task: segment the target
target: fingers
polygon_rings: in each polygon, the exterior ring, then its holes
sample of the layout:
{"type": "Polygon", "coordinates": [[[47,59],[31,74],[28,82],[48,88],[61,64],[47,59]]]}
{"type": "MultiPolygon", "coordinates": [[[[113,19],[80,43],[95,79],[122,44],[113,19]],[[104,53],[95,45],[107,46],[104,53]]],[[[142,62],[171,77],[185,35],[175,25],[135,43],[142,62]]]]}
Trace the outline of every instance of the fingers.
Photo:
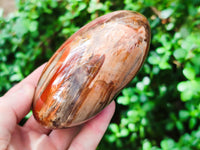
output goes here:
{"type": "Polygon", "coordinates": [[[38,81],[43,69],[45,65],[44,63],[43,65],[39,67],[28,76],[23,80],[19,83],[10,89],[4,96],[8,95],[15,92],[17,88],[18,90],[19,86],[26,83],[31,85],[35,87],[36,87],[38,81]]]}
{"type": "Polygon", "coordinates": [[[91,149],[91,150],[96,149],[96,148],[98,145],[105,132],[114,113],[115,107],[115,103],[114,101],[109,105],[97,116],[93,119],[86,123],[79,133],[73,140],[69,148],[69,150],[84,149],[84,150],[91,149]]]}
{"type": "Polygon", "coordinates": [[[114,113],[115,107],[115,103],[114,101],[109,105],[99,114],[94,118],[83,125],[82,126],[78,126],[66,129],[60,129],[54,130],[50,133],[49,137],[56,147],[56,149],[67,149],[71,150],[82,149],[91,149],[91,150],[96,148],[105,132],[110,121],[114,113]]]}
{"type": "Polygon", "coordinates": [[[8,109],[3,111],[5,112],[1,112],[0,115],[6,115],[9,109],[15,114],[18,123],[29,111],[31,106],[31,105],[34,92],[35,87],[30,84],[29,84],[25,83],[27,84],[22,84],[16,85],[15,90],[12,94],[10,91],[2,98],[2,103],[1,101],[0,105],[4,105],[5,109],[6,108],[8,109]]]}
{"type": "MultiPolygon", "coordinates": [[[[40,75],[44,66],[44,65],[37,69],[22,81],[9,90],[1,99],[1,104],[5,103],[6,107],[11,107],[12,109],[15,113],[17,118],[17,122],[18,122],[29,112],[32,102],[32,100],[35,88],[40,75]]],[[[3,113],[6,114],[6,112],[3,113]]]]}
{"type": "Polygon", "coordinates": [[[33,114],[27,121],[24,125],[24,127],[28,130],[34,131],[41,134],[47,134],[48,135],[51,131],[52,130],[48,129],[45,128],[37,122],[33,116],[33,114]]]}
{"type": "Polygon", "coordinates": [[[55,148],[61,150],[68,149],[69,146],[75,136],[77,135],[81,128],[80,126],[76,126],[78,127],[74,127],[66,129],[58,129],[54,130],[50,133],[49,137],[54,145],[57,147],[55,148]]]}
{"type": "Polygon", "coordinates": [[[21,82],[24,82],[29,83],[35,86],[36,88],[39,79],[44,68],[46,64],[46,63],[42,65],[35,70],[21,82]]]}
{"type": "Polygon", "coordinates": [[[0,109],[0,143],[1,147],[3,150],[2,146],[7,146],[10,141],[12,133],[13,133],[16,127],[17,122],[19,122],[24,115],[28,112],[30,108],[31,100],[33,96],[34,91],[34,87],[28,84],[24,84],[24,85],[17,86],[16,91],[13,93],[8,94],[8,95],[1,98],[0,109]]]}
{"type": "Polygon", "coordinates": [[[1,103],[0,108],[0,150],[8,149],[7,148],[7,147],[11,139],[11,136],[14,131],[16,124],[16,120],[17,122],[15,114],[11,108],[6,108],[4,104],[3,106],[1,103]]]}
{"type": "Polygon", "coordinates": [[[34,92],[35,88],[36,85],[42,70],[43,66],[38,69],[32,73],[21,82],[16,85],[7,92],[4,96],[0,98],[0,145],[0,149],[5,149],[10,141],[12,133],[13,133],[16,127],[16,124],[29,112],[31,105],[34,92]]]}

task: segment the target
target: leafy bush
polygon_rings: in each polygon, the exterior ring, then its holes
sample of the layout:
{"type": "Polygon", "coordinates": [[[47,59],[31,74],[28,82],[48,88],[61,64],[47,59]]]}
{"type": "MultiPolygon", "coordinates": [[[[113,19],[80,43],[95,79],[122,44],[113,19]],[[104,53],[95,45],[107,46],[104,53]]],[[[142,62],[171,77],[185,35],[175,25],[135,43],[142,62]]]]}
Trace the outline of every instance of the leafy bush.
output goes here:
{"type": "Polygon", "coordinates": [[[43,1],[35,0],[29,1],[19,0],[17,4],[18,8],[17,12],[4,19],[0,13],[0,75],[1,80],[0,85],[1,95],[17,82],[21,80],[38,66],[47,61],[64,40],[65,40],[82,26],[93,19],[109,12],[122,9],[137,11],[145,15],[148,19],[150,23],[152,31],[152,40],[149,54],[143,67],[139,73],[127,87],[123,90],[116,100],[117,104],[117,110],[110,126],[98,148],[99,149],[122,149],[165,150],[177,150],[200,149],[200,127],[199,123],[200,109],[200,68],[200,0],[176,0],[172,1],[146,0],[126,0],[122,1],[118,0],[104,0],[100,1],[96,0],[83,0],[75,1],[71,0],[65,1],[53,1],[49,0],[43,1]]]}

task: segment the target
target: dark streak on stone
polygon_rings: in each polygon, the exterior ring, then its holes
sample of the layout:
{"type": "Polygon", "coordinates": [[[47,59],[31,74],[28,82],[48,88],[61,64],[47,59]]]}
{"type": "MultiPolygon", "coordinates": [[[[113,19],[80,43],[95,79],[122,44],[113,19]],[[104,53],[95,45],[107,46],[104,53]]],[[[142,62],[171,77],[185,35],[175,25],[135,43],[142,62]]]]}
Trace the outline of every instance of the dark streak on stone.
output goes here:
{"type": "MultiPolygon", "coordinates": [[[[86,77],[87,78],[87,82],[84,83],[82,88],[80,90],[80,95],[75,107],[73,107],[73,109],[70,114],[70,118],[68,118],[68,123],[71,123],[76,117],[78,110],[84,102],[86,98],[89,93],[89,90],[91,89],[88,88],[90,84],[98,73],[100,69],[104,62],[105,58],[105,54],[101,56],[100,55],[96,55],[90,58],[90,59],[87,63],[82,66],[82,70],[85,71],[85,69],[86,69],[88,73],[86,77]]],[[[80,74],[78,75],[83,75],[81,74],[80,74]]],[[[65,119],[66,121],[66,118],[65,119]]]]}

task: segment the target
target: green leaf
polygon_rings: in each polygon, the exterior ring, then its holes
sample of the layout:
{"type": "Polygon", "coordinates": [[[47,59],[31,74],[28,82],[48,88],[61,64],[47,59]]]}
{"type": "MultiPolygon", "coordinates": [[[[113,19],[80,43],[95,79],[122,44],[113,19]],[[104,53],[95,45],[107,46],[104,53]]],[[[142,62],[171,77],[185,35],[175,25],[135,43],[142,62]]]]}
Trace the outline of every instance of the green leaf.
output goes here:
{"type": "Polygon", "coordinates": [[[150,101],[146,102],[145,102],[142,107],[142,109],[146,112],[150,111],[154,108],[156,104],[150,101]]]}
{"type": "Polygon", "coordinates": [[[125,96],[129,96],[128,97],[133,95],[133,91],[134,92],[132,88],[126,88],[122,90],[122,94],[125,96]]]}
{"type": "Polygon", "coordinates": [[[150,66],[146,63],[146,65],[145,63],[143,67],[145,71],[144,72],[148,74],[150,74],[151,70],[150,66]]]}
{"type": "Polygon", "coordinates": [[[192,99],[193,93],[191,90],[188,90],[181,93],[181,100],[185,102],[191,100],[192,99]]]}
{"type": "Polygon", "coordinates": [[[159,64],[160,60],[160,57],[158,55],[154,54],[152,56],[151,54],[148,58],[148,62],[153,65],[158,64],[159,64]]]}
{"type": "Polygon", "coordinates": [[[120,140],[122,139],[117,139],[116,142],[117,147],[120,147],[120,149],[123,145],[122,141],[120,140]]]}
{"type": "MultiPolygon", "coordinates": [[[[182,26],[180,29],[180,33],[182,37],[187,38],[190,34],[189,28],[186,26],[182,26]]],[[[187,50],[189,50],[188,47],[190,44],[191,46],[191,43],[185,42],[183,42],[181,46],[183,46],[181,47],[187,50]]]]}
{"type": "Polygon", "coordinates": [[[36,21],[32,21],[29,26],[29,30],[32,32],[35,32],[37,30],[38,26],[38,22],[36,21]]]}
{"type": "Polygon", "coordinates": [[[170,122],[166,124],[166,129],[170,131],[173,130],[174,126],[174,123],[170,122]]]}
{"type": "Polygon", "coordinates": [[[56,8],[58,6],[58,2],[59,1],[54,0],[50,1],[50,5],[52,8],[56,8]]]}
{"type": "Polygon", "coordinates": [[[156,50],[156,51],[158,54],[162,54],[165,53],[166,49],[163,47],[158,47],[156,50]]]}
{"type": "Polygon", "coordinates": [[[154,66],[152,70],[152,72],[155,76],[156,75],[160,72],[160,68],[158,66],[154,66]]]}
{"type": "Polygon", "coordinates": [[[106,135],[106,139],[110,142],[112,143],[116,141],[117,137],[115,135],[111,134],[112,135],[106,135]]]}
{"type": "Polygon", "coordinates": [[[124,105],[128,105],[130,102],[130,98],[126,96],[120,96],[117,98],[117,102],[120,104],[124,105]]]}
{"type": "Polygon", "coordinates": [[[173,147],[174,149],[175,144],[174,140],[170,139],[164,139],[166,140],[162,140],[161,143],[161,148],[164,150],[172,150],[173,147]]]}
{"type": "Polygon", "coordinates": [[[138,137],[137,133],[133,132],[130,137],[130,142],[134,142],[137,138],[138,137]]]}
{"type": "Polygon", "coordinates": [[[162,19],[166,19],[170,17],[174,11],[172,8],[168,8],[162,11],[161,12],[160,16],[162,19]]]}
{"type": "Polygon", "coordinates": [[[129,123],[128,126],[129,131],[134,132],[132,131],[137,131],[137,128],[135,124],[131,123],[129,123]]]}
{"type": "Polygon", "coordinates": [[[145,134],[145,131],[143,126],[140,126],[139,129],[140,138],[144,138],[145,134]]]}
{"type": "Polygon", "coordinates": [[[196,74],[195,75],[195,71],[194,68],[190,67],[187,67],[183,69],[183,73],[186,78],[190,80],[193,80],[194,79],[196,74]]]}
{"type": "Polygon", "coordinates": [[[182,143],[188,143],[191,139],[191,135],[190,135],[187,133],[183,135],[181,139],[182,141],[182,143]]]}
{"type": "Polygon", "coordinates": [[[195,134],[196,138],[200,139],[200,130],[198,130],[195,134]]]}
{"type": "Polygon", "coordinates": [[[186,110],[180,110],[179,113],[179,118],[182,120],[187,120],[188,119],[190,115],[188,111],[186,110]]]}
{"type": "Polygon", "coordinates": [[[113,123],[109,125],[110,130],[115,133],[119,133],[119,128],[117,124],[113,123]]]}
{"type": "Polygon", "coordinates": [[[183,49],[179,48],[180,49],[176,49],[173,54],[174,57],[179,60],[180,59],[184,59],[187,55],[187,51],[183,49]]]}
{"type": "Polygon", "coordinates": [[[194,128],[197,123],[197,120],[195,118],[191,118],[189,121],[189,128],[192,129],[194,128]]]}
{"type": "Polygon", "coordinates": [[[37,11],[33,11],[35,12],[32,12],[30,16],[32,20],[33,19],[37,19],[39,16],[39,15],[37,11]]]}
{"type": "Polygon", "coordinates": [[[28,20],[24,19],[19,18],[19,20],[18,18],[14,26],[13,27],[13,31],[20,37],[27,33],[28,31],[27,25],[27,21],[28,20]]]}
{"type": "Polygon", "coordinates": [[[152,147],[151,143],[147,140],[146,139],[143,143],[142,148],[144,150],[153,150],[151,149],[152,147]]]}
{"type": "Polygon", "coordinates": [[[183,131],[184,129],[184,127],[181,121],[176,121],[176,126],[179,131],[183,131]]]}
{"type": "Polygon", "coordinates": [[[149,77],[147,76],[145,76],[142,81],[145,86],[149,85],[150,83],[151,82],[149,77]]]}
{"type": "Polygon", "coordinates": [[[143,101],[143,103],[147,101],[148,100],[147,95],[143,93],[144,94],[141,94],[139,98],[142,103],[143,101]]]}
{"type": "Polygon", "coordinates": [[[25,117],[27,119],[29,119],[32,115],[33,114],[31,110],[25,117]]]}
{"type": "Polygon", "coordinates": [[[146,126],[147,124],[147,119],[146,118],[142,118],[141,123],[141,125],[146,126]]]}
{"type": "Polygon", "coordinates": [[[120,136],[123,137],[127,137],[129,134],[129,130],[126,128],[122,128],[120,132],[120,136]]]}
{"type": "Polygon", "coordinates": [[[131,117],[135,117],[139,115],[137,110],[129,110],[127,113],[128,116],[131,117]]]}
{"type": "Polygon", "coordinates": [[[164,70],[167,69],[171,69],[171,65],[167,62],[166,61],[162,61],[159,63],[160,69],[164,70]]]}
{"type": "Polygon", "coordinates": [[[187,90],[188,88],[189,82],[187,81],[183,81],[181,82],[177,85],[177,87],[178,91],[182,92],[187,90]]]}
{"type": "Polygon", "coordinates": [[[121,125],[125,126],[128,125],[129,121],[127,118],[122,118],[121,121],[121,125]]]}
{"type": "Polygon", "coordinates": [[[80,3],[79,6],[78,11],[80,11],[84,10],[87,6],[85,3],[80,3]]]}
{"type": "Polygon", "coordinates": [[[17,52],[15,55],[17,59],[26,59],[27,57],[27,55],[26,54],[21,52],[17,52]]]}
{"type": "Polygon", "coordinates": [[[145,84],[144,86],[143,82],[138,82],[136,85],[137,89],[141,90],[142,92],[144,90],[145,84]]]}
{"type": "Polygon", "coordinates": [[[195,5],[194,7],[191,3],[188,8],[189,14],[192,16],[194,16],[198,13],[196,7],[195,9],[195,5]]]}
{"type": "Polygon", "coordinates": [[[19,74],[14,74],[10,76],[10,80],[11,82],[15,81],[19,81],[23,79],[23,76],[22,75],[18,73],[19,74]]]}
{"type": "Polygon", "coordinates": [[[170,23],[166,25],[166,29],[169,31],[173,29],[174,29],[175,24],[174,23],[170,23]]]}
{"type": "Polygon", "coordinates": [[[134,95],[132,95],[130,99],[130,103],[131,101],[133,103],[138,101],[139,100],[138,96],[134,95]]]}
{"type": "Polygon", "coordinates": [[[139,114],[140,112],[136,110],[128,110],[127,115],[130,122],[132,122],[136,123],[136,122],[140,121],[140,117],[139,114]]]}
{"type": "MultiPolygon", "coordinates": [[[[196,55],[192,57],[191,60],[192,63],[195,64],[194,67],[196,66],[196,68],[197,66],[199,71],[200,61],[199,62],[200,58],[200,53],[199,52],[195,54],[196,55]]],[[[199,45],[200,45],[200,44],[199,43],[199,45]]]]}

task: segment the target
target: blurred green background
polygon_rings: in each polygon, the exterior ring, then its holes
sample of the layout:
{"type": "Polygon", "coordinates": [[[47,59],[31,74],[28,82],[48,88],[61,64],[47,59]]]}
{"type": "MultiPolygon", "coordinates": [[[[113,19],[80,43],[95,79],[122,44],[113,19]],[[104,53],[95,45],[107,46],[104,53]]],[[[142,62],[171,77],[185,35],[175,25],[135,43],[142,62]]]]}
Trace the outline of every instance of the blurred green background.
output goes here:
{"type": "Polygon", "coordinates": [[[57,1],[53,0],[16,0],[17,11],[3,18],[3,11],[0,9],[0,94],[3,95],[8,89],[21,80],[36,68],[48,60],[62,43],[71,35],[81,27],[90,21],[101,15],[117,10],[131,10],[140,12],[147,17],[151,25],[152,35],[150,50],[149,54],[141,70],[129,85],[123,90],[116,100],[117,104],[117,110],[105,135],[97,149],[118,149],[129,150],[133,149],[142,150],[200,150],[200,57],[200,0],[98,0],[61,0],[57,1]]]}

